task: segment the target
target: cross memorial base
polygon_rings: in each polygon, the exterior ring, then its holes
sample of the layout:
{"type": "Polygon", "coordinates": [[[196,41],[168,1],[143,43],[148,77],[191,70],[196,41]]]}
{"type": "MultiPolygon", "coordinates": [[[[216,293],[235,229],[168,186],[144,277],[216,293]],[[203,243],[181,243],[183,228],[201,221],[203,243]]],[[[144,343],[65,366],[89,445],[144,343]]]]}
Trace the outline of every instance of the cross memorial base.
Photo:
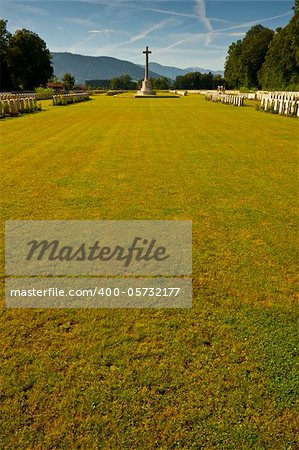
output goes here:
{"type": "Polygon", "coordinates": [[[152,96],[156,95],[156,92],[152,90],[152,86],[150,80],[145,80],[142,82],[142,86],[141,90],[138,90],[136,96],[152,96]]]}

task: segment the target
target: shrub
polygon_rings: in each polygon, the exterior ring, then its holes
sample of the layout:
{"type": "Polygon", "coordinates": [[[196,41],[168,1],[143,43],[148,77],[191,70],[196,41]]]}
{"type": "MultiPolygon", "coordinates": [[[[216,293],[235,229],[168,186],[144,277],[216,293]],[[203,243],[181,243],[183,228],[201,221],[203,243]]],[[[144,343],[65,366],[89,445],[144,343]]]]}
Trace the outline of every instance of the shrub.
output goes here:
{"type": "Polygon", "coordinates": [[[51,99],[53,95],[53,89],[49,88],[37,87],[39,88],[35,88],[35,91],[37,95],[37,99],[41,100],[44,99],[51,99]]]}
{"type": "Polygon", "coordinates": [[[255,88],[252,89],[252,90],[246,87],[242,86],[239,88],[240,93],[250,93],[255,90],[257,89],[255,88]]]}

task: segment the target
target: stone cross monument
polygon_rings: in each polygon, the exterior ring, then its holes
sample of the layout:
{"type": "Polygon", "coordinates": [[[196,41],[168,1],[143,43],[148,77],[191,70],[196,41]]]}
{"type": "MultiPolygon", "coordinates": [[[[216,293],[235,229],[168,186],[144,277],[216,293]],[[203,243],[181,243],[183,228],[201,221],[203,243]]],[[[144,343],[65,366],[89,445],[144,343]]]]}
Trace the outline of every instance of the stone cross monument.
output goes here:
{"type": "Polygon", "coordinates": [[[149,75],[149,56],[152,52],[148,49],[148,45],[145,51],[142,52],[146,55],[145,70],[145,77],[143,83],[142,81],[142,86],[141,90],[137,91],[137,96],[151,96],[156,94],[152,89],[151,80],[150,82],[149,75]]]}
{"type": "Polygon", "coordinates": [[[152,53],[149,49],[148,51],[148,46],[147,46],[145,51],[143,51],[143,54],[147,55],[146,56],[145,73],[145,81],[148,81],[149,79],[149,59],[148,55],[152,53]]]}

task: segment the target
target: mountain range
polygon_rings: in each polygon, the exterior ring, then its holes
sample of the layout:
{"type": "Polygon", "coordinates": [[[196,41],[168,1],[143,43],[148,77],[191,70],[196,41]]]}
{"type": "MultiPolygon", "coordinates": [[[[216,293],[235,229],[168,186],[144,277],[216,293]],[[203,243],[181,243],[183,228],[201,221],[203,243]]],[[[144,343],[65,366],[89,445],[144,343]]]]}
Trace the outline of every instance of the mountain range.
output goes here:
{"type": "Polygon", "coordinates": [[[177,76],[184,75],[191,72],[209,73],[210,71],[213,75],[217,75],[219,74],[223,76],[224,76],[224,71],[219,70],[217,71],[212,70],[203,68],[201,67],[191,67],[185,68],[183,69],[171,66],[166,66],[156,63],[153,62],[148,65],[150,65],[150,69],[157,73],[161,74],[161,75],[171,79],[175,79],[177,76]]]}
{"type": "MultiPolygon", "coordinates": [[[[61,78],[66,72],[70,72],[75,78],[77,83],[83,83],[87,80],[91,80],[96,79],[100,80],[111,79],[127,73],[135,80],[144,79],[144,67],[140,65],[127,61],[105,56],[99,56],[95,57],[69,53],[65,52],[52,52],[52,62],[55,76],[61,78]]],[[[153,79],[163,76],[174,80],[178,75],[183,75],[190,72],[198,72],[205,73],[210,72],[214,74],[219,74],[223,75],[223,71],[214,71],[197,67],[183,69],[175,67],[161,65],[161,64],[150,62],[150,75],[153,79]]]]}

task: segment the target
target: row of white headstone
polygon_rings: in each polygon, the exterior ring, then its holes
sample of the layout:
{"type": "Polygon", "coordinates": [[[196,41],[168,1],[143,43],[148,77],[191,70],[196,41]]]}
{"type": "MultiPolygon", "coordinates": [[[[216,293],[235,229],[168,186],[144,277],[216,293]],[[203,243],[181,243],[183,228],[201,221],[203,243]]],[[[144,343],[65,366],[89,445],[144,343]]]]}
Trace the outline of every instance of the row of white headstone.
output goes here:
{"type": "Polygon", "coordinates": [[[241,96],[245,99],[254,100],[256,99],[256,93],[252,92],[242,92],[242,93],[238,90],[226,90],[222,93],[225,93],[227,95],[243,95],[241,96]]]}
{"type": "Polygon", "coordinates": [[[34,93],[9,93],[5,92],[7,93],[0,93],[0,100],[4,100],[9,99],[7,100],[13,99],[30,98],[36,98],[38,94],[34,93]]]}
{"type": "Polygon", "coordinates": [[[169,90],[169,92],[177,95],[183,96],[187,96],[188,90],[169,90]]]}
{"type": "Polygon", "coordinates": [[[273,98],[269,97],[265,97],[261,99],[261,109],[265,111],[275,113],[282,114],[290,116],[295,116],[299,117],[299,100],[293,99],[273,98]]]}
{"type": "Polygon", "coordinates": [[[53,95],[53,106],[60,106],[69,104],[74,103],[76,103],[84,101],[89,100],[89,93],[84,92],[84,93],[65,94],[53,95]]]}
{"type": "Polygon", "coordinates": [[[6,98],[4,99],[0,98],[0,117],[2,118],[8,116],[16,116],[22,113],[27,113],[36,111],[38,109],[37,102],[35,97],[19,97],[21,98],[15,97],[17,98],[6,98]]]}
{"type": "Polygon", "coordinates": [[[242,95],[231,95],[223,94],[219,93],[217,94],[211,93],[213,94],[207,94],[205,98],[207,100],[215,102],[219,102],[227,104],[231,104],[235,106],[244,106],[244,96],[242,95]]]}
{"type": "Polygon", "coordinates": [[[256,93],[256,97],[259,101],[266,98],[276,100],[274,99],[283,100],[299,100],[299,92],[288,92],[284,91],[276,92],[265,92],[259,91],[256,93]]]}

